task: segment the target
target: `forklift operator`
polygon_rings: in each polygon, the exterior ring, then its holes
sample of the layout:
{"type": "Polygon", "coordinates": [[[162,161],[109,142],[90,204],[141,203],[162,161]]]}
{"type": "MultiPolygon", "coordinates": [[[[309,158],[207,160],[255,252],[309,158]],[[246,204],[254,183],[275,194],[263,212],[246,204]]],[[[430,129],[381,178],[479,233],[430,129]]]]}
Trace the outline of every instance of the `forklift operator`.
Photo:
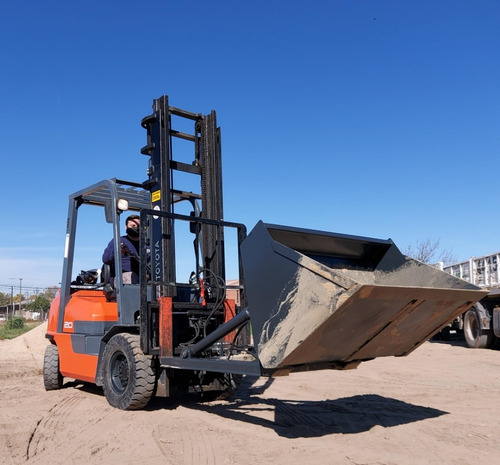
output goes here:
{"type": "MultiPolygon", "coordinates": [[[[124,284],[134,284],[138,283],[139,271],[139,235],[140,217],[137,215],[131,215],[125,220],[126,231],[126,235],[120,237],[122,258],[122,268],[124,284]]],[[[113,240],[111,240],[105,250],[102,257],[103,263],[109,265],[111,270],[111,277],[115,277],[116,275],[114,267],[114,247],[113,240]]]]}

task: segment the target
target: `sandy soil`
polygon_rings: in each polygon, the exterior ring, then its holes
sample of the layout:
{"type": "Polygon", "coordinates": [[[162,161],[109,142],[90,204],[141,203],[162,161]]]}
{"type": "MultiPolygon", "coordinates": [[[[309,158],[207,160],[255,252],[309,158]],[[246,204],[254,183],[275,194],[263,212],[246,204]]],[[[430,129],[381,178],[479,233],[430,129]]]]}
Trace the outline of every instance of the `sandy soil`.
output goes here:
{"type": "Polygon", "coordinates": [[[408,357],[378,359],[361,365],[357,370],[304,373],[273,379],[246,380],[233,400],[201,403],[188,400],[155,399],[145,411],[120,411],[109,406],[100,389],[69,380],[60,391],[44,392],[42,377],[42,359],[46,343],[43,325],[12,341],[0,341],[0,464],[133,464],[144,463],[217,465],[266,463],[279,464],[463,464],[498,463],[500,454],[500,351],[467,349],[461,342],[443,343],[427,342],[408,357]]]}

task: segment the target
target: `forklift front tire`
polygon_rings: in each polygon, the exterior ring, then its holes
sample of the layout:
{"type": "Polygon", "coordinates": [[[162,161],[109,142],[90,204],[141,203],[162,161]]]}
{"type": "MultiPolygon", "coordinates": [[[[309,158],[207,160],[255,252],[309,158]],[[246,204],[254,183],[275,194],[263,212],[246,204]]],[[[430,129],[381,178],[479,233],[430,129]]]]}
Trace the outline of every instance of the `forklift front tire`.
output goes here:
{"type": "Polygon", "coordinates": [[[139,336],[125,333],[112,336],[103,353],[103,387],[105,396],[111,406],[125,410],[133,410],[145,407],[153,395],[155,387],[156,378],[152,356],[145,355],[141,350],[139,336]]]}

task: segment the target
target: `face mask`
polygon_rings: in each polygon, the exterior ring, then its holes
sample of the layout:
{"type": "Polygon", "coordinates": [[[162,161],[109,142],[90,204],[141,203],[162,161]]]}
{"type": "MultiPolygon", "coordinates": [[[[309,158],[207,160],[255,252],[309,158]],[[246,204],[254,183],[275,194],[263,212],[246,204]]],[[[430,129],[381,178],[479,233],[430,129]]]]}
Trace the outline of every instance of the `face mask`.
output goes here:
{"type": "Polygon", "coordinates": [[[133,238],[138,238],[139,236],[139,228],[126,228],[126,234],[133,238]]]}

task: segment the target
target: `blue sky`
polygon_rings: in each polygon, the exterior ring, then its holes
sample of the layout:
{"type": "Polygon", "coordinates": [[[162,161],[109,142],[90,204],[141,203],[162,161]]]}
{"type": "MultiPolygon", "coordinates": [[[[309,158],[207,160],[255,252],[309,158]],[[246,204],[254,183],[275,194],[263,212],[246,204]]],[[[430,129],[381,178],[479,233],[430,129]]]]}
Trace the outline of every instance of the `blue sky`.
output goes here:
{"type": "MultiPolygon", "coordinates": [[[[230,1],[44,1],[1,2],[0,11],[0,112],[0,152],[2,161],[0,247],[0,293],[12,286],[44,287],[60,282],[68,194],[102,179],[114,177],[140,182],[146,179],[147,160],[139,151],[145,143],[145,134],[139,120],[151,112],[152,99],[168,94],[171,105],[202,114],[215,110],[222,130],[225,218],[252,227],[260,218],[267,222],[381,238],[392,238],[400,248],[428,238],[438,240],[460,260],[500,251],[497,199],[500,144],[500,5],[499,1],[429,0],[230,1]]],[[[109,239],[107,232],[96,234],[88,245],[98,256],[109,239]]]]}

